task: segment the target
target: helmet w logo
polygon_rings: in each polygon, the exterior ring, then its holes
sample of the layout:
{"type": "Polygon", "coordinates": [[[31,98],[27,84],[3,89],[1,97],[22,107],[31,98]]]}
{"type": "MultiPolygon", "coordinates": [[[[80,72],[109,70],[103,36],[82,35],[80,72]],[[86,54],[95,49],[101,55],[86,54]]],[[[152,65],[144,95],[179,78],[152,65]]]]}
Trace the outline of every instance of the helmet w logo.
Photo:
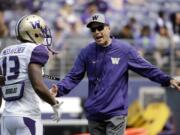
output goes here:
{"type": "Polygon", "coordinates": [[[93,15],[92,20],[97,20],[98,18],[98,16],[94,16],[93,15]]]}
{"type": "Polygon", "coordinates": [[[41,28],[40,24],[40,20],[38,20],[34,22],[30,22],[33,28],[33,29],[40,28],[41,28]]]}

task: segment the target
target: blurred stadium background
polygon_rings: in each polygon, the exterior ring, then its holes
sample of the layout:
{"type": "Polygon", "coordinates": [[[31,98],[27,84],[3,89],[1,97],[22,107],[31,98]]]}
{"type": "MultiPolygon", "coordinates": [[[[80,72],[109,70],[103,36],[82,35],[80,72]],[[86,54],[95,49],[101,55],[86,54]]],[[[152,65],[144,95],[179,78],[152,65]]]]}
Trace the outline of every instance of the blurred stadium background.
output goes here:
{"type": "MultiPolygon", "coordinates": [[[[91,34],[85,26],[88,17],[95,12],[104,12],[110,21],[112,32],[112,37],[118,38],[126,41],[132,44],[138,50],[141,55],[167,73],[175,77],[180,76],[180,0],[96,0],[0,0],[0,50],[9,45],[18,43],[15,36],[15,26],[18,20],[24,15],[32,13],[42,16],[48,23],[51,29],[53,36],[54,44],[60,53],[57,55],[50,58],[47,65],[44,70],[46,74],[57,76],[61,78],[69,71],[73,64],[73,63],[81,48],[85,47],[88,43],[92,41],[91,34]]],[[[180,108],[178,108],[180,99],[180,94],[174,90],[166,91],[157,84],[149,81],[130,71],[129,94],[129,102],[130,108],[128,126],[130,128],[143,128],[144,135],[148,132],[147,135],[180,135],[180,115],[180,108]],[[168,105],[163,112],[167,112],[162,114],[164,117],[154,125],[157,129],[150,129],[154,127],[147,124],[148,118],[155,112],[148,113],[146,112],[148,107],[153,102],[163,103],[168,105]],[[142,111],[137,111],[138,109],[142,111]]],[[[44,124],[45,135],[67,135],[84,134],[88,132],[86,120],[83,111],[83,102],[87,95],[87,78],[85,78],[75,89],[61,100],[66,100],[63,108],[62,121],[59,123],[54,123],[48,118],[51,111],[47,104],[42,103],[41,107],[43,112],[42,116],[44,124]]],[[[49,86],[55,81],[45,79],[45,81],[49,86]]],[[[139,135],[134,133],[130,135],[139,135]]],[[[154,117],[154,121],[158,120],[154,117]]]]}

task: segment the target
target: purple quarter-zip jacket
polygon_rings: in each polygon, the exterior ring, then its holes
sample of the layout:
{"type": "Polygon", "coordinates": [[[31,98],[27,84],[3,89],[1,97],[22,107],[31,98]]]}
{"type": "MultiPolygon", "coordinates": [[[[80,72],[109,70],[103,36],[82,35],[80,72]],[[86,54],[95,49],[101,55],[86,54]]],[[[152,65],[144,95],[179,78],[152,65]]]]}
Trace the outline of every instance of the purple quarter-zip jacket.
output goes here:
{"type": "Polygon", "coordinates": [[[94,42],[89,44],[88,46],[81,50],[81,51],[75,62],[74,66],[64,79],[57,84],[59,89],[58,96],[62,96],[70,92],[70,90],[74,88],[83,78],[86,72],[87,74],[89,83],[88,86],[88,97],[85,103],[85,110],[87,119],[92,120],[105,120],[115,116],[123,115],[127,115],[128,109],[128,102],[127,98],[128,92],[128,70],[131,70],[141,75],[150,79],[151,80],[161,84],[163,86],[169,86],[171,77],[167,75],[159,69],[150,63],[140,56],[134,48],[126,42],[112,38],[112,42],[109,46],[105,47],[98,45],[94,42]]]}

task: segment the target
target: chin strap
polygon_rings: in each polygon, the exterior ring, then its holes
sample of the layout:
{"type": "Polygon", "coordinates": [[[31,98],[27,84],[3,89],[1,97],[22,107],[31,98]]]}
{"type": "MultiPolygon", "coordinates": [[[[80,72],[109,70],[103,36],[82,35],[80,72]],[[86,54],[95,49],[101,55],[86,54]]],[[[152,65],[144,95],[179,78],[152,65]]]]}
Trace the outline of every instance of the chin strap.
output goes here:
{"type": "Polygon", "coordinates": [[[61,79],[58,77],[49,75],[45,74],[44,73],[43,77],[48,79],[53,80],[59,81],[61,79]]]}
{"type": "Polygon", "coordinates": [[[59,53],[58,52],[53,50],[48,46],[47,45],[48,50],[54,55],[59,53]]]}

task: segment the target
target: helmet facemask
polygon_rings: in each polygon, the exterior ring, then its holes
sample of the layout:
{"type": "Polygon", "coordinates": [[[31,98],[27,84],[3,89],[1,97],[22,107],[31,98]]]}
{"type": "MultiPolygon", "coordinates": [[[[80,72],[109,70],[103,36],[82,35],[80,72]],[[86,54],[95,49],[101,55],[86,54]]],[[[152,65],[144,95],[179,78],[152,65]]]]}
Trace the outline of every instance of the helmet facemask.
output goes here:
{"type": "Polygon", "coordinates": [[[52,52],[53,54],[57,54],[58,52],[53,49],[52,40],[51,32],[49,28],[47,27],[41,31],[44,31],[42,32],[44,37],[43,45],[47,46],[48,50],[52,52]]]}

